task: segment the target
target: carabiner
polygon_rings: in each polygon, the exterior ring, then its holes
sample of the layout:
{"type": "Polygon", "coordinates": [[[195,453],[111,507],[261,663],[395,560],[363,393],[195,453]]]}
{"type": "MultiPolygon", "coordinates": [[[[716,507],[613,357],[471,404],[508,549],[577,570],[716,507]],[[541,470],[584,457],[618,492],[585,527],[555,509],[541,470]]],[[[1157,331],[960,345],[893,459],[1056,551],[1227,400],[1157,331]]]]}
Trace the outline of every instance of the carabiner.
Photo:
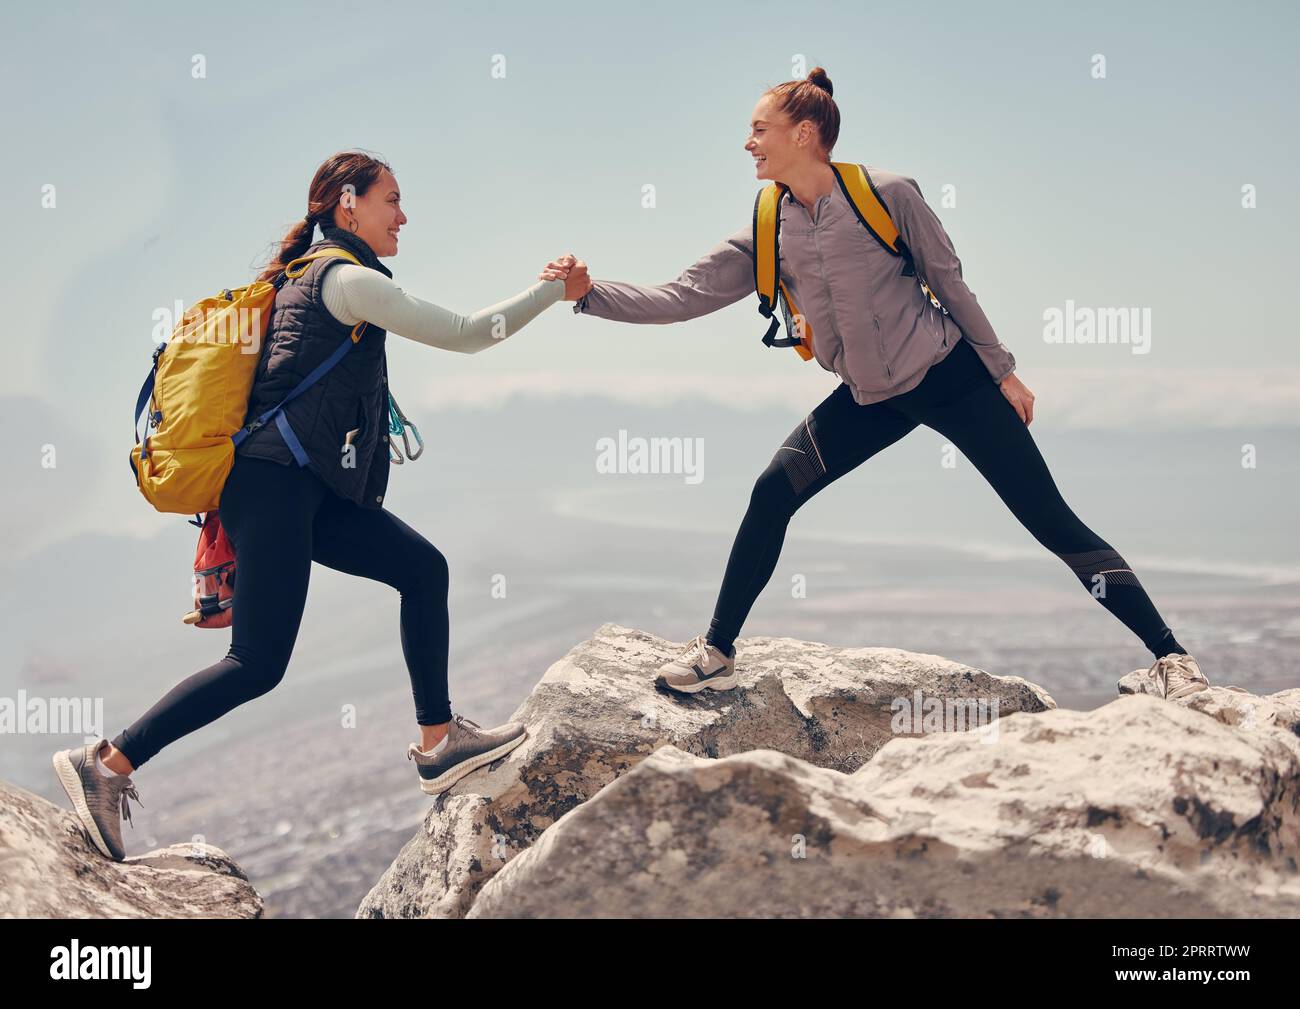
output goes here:
{"type": "Polygon", "coordinates": [[[414,460],[419,457],[425,448],[417,426],[407,418],[390,392],[389,397],[390,429],[390,440],[394,451],[401,454],[392,435],[401,434],[406,453],[406,458],[414,460]],[[413,451],[407,432],[407,428],[414,433],[418,447],[413,451]]]}
{"type": "Polygon", "coordinates": [[[408,418],[405,422],[405,429],[403,432],[403,440],[406,450],[407,458],[414,460],[420,456],[424,449],[424,444],[419,432],[418,427],[412,422],[408,418]],[[412,451],[409,439],[408,440],[406,430],[414,433],[418,446],[418,450],[412,451]]]}
{"type": "Polygon", "coordinates": [[[403,424],[398,414],[395,402],[389,393],[389,427],[388,442],[390,462],[394,464],[403,464],[405,460],[398,444],[393,435],[400,434],[404,435],[403,424]]]}

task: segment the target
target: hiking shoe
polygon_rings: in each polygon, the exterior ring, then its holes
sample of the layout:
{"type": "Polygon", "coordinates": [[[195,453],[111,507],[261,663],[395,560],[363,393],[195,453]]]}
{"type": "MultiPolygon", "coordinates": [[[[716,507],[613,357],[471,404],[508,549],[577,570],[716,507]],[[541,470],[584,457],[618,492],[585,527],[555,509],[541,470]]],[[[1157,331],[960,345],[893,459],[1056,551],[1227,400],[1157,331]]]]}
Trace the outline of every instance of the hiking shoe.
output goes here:
{"type": "Polygon", "coordinates": [[[505,755],[521,743],[526,736],[525,726],[515,721],[493,729],[485,730],[475,722],[458,714],[449,725],[445,745],[433,752],[421,751],[415,742],[408,746],[407,757],[416,761],[422,792],[435,795],[446,791],[462,778],[478,768],[487,765],[505,755]]]}
{"type": "Polygon", "coordinates": [[[96,766],[96,754],[109,740],[102,738],[82,747],[58,751],[53,755],[52,762],[58,778],[73,805],[75,811],[88,836],[101,853],[116,861],[122,861],[125,856],[120,827],[122,818],[132,821],[127,797],[140,801],[130,775],[113,774],[107,778],[96,766]]]}
{"type": "Polygon", "coordinates": [[[734,652],[730,658],[700,635],[691,641],[677,658],[665,664],[658,669],[655,679],[655,684],[681,693],[692,694],[706,689],[723,690],[734,688],[738,682],[734,668],[735,661],[734,652]]]}
{"type": "Polygon", "coordinates": [[[1192,656],[1180,653],[1172,653],[1156,660],[1141,681],[1137,691],[1170,700],[1177,699],[1208,688],[1208,679],[1201,671],[1197,662],[1192,656]]]}

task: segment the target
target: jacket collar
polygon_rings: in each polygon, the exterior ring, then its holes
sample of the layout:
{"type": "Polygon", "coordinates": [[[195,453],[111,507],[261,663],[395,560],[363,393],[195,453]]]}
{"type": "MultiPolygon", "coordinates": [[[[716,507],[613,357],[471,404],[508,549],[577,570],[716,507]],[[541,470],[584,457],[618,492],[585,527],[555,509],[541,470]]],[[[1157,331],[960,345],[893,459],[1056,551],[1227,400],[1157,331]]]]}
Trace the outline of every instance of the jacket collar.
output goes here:
{"type": "MultiPolygon", "coordinates": [[[[806,206],[797,198],[789,187],[785,187],[783,196],[791,205],[802,207],[806,206]]],[[[836,195],[840,193],[839,187],[837,186],[832,189],[830,193],[818,198],[817,203],[828,197],[834,202],[836,195]]]]}
{"type": "Polygon", "coordinates": [[[329,222],[320,225],[324,241],[316,243],[318,247],[325,244],[341,246],[354,254],[362,264],[377,270],[391,279],[394,275],[379,259],[368,244],[358,236],[329,222]]]}

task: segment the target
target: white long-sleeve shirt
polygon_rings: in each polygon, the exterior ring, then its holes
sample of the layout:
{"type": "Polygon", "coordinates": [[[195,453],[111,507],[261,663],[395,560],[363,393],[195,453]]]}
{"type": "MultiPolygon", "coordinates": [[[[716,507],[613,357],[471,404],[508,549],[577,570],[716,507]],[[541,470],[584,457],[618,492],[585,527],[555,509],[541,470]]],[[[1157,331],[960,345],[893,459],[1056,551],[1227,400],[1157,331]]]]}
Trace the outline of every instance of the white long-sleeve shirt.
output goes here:
{"type": "Polygon", "coordinates": [[[497,344],[520,329],[548,307],[564,297],[564,280],[539,281],[512,297],[466,316],[408,294],[393,280],[374,269],[343,262],[328,270],[322,286],[323,301],[330,314],[340,322],[352,326],[363,320],[386,331],[433,347],[465,353],[475,353],[497,344]]]}

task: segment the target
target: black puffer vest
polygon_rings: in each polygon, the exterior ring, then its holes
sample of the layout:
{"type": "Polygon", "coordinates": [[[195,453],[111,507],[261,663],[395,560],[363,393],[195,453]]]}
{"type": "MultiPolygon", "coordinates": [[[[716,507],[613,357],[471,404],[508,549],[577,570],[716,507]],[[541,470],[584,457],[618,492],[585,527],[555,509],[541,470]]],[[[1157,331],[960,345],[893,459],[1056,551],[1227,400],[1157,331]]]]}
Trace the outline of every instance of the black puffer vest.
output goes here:
{"type": "MultiPolygon", "coordinates": [[[[389,475],[387,374],[384,330],[367,323],[360,339],[326,374],[282,410],[307,457],[307,464],[333,492],[364,507],[381,508],[389,475]],[[346,433],[359,428],[352,440],[355,452],[345,452],[346,433]]],[[[279,403],[294,387],[351,336],[351,327],[335,319],[324,305],[320,290],[327,270],[350,260],[334,257],[313,261],[300,276],[285,280],[278,292],[249,399],[245,426],[279,403]]],[[[293,465],[299,464],[273,418],[243,439],[235,453],[293,465]]],[[[322,226],[323,239],[311,245],[303,255],[328,247],[340,247],[352,253],[363,265],[393,277],[364,240],[330,223],[322,226]]]]}

